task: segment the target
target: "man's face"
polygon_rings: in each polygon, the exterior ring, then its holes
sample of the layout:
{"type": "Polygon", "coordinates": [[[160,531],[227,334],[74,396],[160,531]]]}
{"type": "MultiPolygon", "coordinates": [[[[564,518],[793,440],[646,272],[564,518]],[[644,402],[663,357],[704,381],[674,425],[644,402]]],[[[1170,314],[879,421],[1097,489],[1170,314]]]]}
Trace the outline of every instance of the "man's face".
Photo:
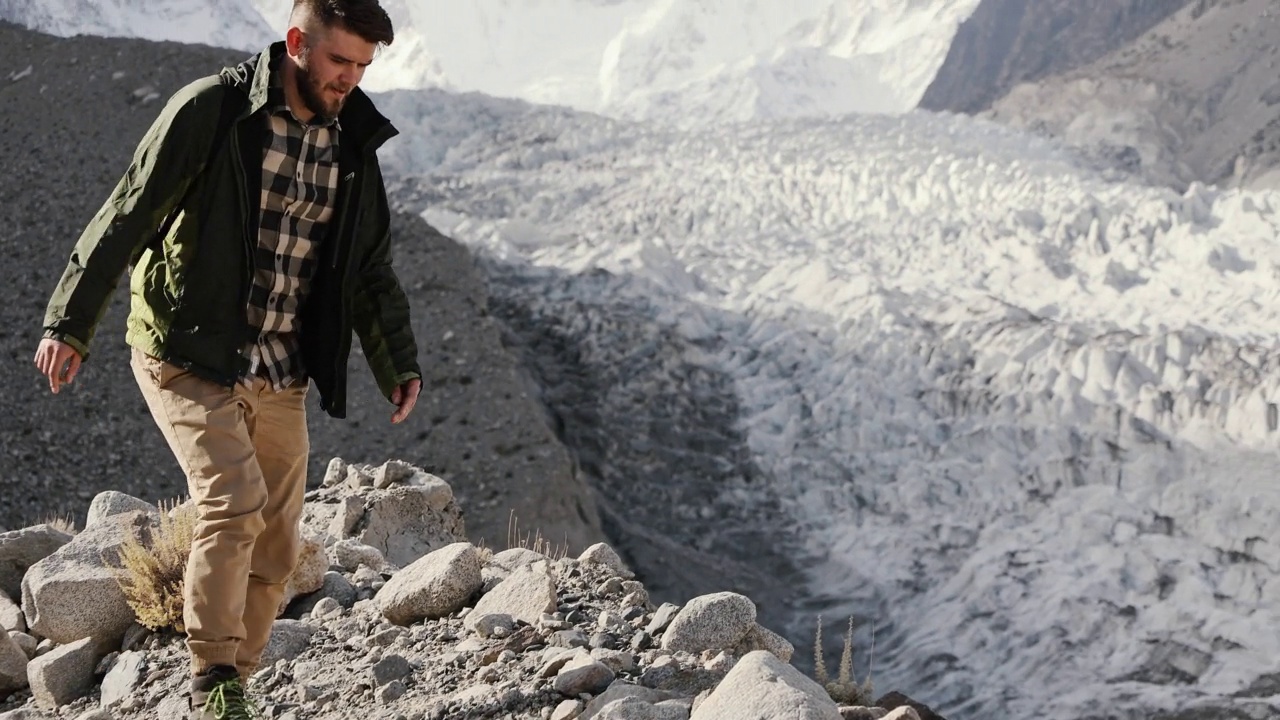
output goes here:
{"type": "Polygon", "coordinates": [[[300,49],[295,57],[297,64],[296,82],[298,92],[307,109],[316,115],[316,120],[325,120],[337,117],[351,92],[361,81],[365,70],[375,57],[376,45],[340,27],[335,27],[321,32],[301,35],[300,49]]]}

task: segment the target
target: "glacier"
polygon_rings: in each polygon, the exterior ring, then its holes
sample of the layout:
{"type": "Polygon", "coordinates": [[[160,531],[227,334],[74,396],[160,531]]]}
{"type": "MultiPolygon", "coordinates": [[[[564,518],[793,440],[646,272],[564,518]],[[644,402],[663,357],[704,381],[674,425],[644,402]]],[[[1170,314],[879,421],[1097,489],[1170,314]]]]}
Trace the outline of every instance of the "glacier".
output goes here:
{"type": "MultiPolygon", "coordinates": [[[[489,263],[496,298],[525,308],[531,322],[574,335],[583,352],[623,368],[601,402],[629,401],[642,423],[619,411],[606,433],[643,433],[654,425],[632,376],[653,373],[643,348],[659,340],[682,348],[664,384],[679,387],[697,375],[730,377],[737,418],[759,478],[728,476],[709,506],[732,519],[693,516],[722,533],[769,518],[776,537],[802,556],[809,598],[787,633],[795,641],[812,632],[813,615],[858,618],[857,646],[876,649],[871,678],[881,688],[909,688],[949,717],[1273,717],[1280,709],[1280,551],[1273,532],[1280,503],[1275,452],[1280,356],[1275,339],[1280,195],[1192,187],[1183,195],[1092,166],[1065,147],[971,118],[927,114],[779,120],[684,131],[480,96],[428,91],[379,97],[405,133],[386,157],[397,178],[397,201],[472,247],[489,263]],[[618,306],[648,316],[649,329],[626,337],[618,306]]],[[[672,489],[698,482],[692,470],[669,479],[672,489]]]]}

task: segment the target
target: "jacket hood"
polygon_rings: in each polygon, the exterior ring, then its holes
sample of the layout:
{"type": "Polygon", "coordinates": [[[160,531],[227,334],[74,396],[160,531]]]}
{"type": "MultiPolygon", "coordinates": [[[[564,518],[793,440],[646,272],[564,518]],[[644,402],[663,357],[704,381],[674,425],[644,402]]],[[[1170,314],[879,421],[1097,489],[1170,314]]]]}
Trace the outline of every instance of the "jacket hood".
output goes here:
{"type": "MultiPolygon", "coordinates": [[[[351,92],[339,116],[343,136],[351,139],[360,147],[366,150],[375,150],[398,132],[391,122],[377,110],[372,101],[364,91],[357,86],[351,92]]],[[[280,40],[237,65],[224,68],[219,74],[222,82],[245,93],[249,102],[246,110],[239,119],[257,113],[267,102],[271,63],[286,54],[286,44],[280,40]]]]}

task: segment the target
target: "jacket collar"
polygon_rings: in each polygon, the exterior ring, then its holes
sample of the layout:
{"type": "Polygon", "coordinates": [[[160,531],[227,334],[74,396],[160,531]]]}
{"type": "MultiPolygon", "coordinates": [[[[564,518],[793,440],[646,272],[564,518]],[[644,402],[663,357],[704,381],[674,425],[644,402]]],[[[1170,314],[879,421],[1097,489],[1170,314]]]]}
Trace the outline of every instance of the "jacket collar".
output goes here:
{"type": "MultiPolygon", "coordinates": [[[[352,90],[343,109],[338,117],[344,142],[351,141],[358,147],[367,151],[374,151],[398,132],[391,122],[377,110],[372,101],[364,91],[357,87],[352,90]]],[[[279,41],[267,47],[260,53],[236,66],[227,68],[222,71],[224,82],[237,87],[248,95],[249,103],[244,116],[252,115],[262,110],[268,104],[272,61],[283,57],[286,51],[285,42],[279,41]]]]}

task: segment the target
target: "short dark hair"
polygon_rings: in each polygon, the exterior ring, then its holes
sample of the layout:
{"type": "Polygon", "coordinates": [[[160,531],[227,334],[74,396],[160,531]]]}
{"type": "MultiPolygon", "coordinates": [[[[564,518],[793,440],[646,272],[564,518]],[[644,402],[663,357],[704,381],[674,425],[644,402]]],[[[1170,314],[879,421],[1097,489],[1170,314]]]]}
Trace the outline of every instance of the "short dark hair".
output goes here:
{"type": "Polygon", "coordinates": [[[300,11],[309,19],[317,22],[325,28],[341,27],[359,36],[367,42],[388,46],[394,41],[394,29],[390,18],[377,0],[293,0],[293,17],[297,18],[300,11]]]}

